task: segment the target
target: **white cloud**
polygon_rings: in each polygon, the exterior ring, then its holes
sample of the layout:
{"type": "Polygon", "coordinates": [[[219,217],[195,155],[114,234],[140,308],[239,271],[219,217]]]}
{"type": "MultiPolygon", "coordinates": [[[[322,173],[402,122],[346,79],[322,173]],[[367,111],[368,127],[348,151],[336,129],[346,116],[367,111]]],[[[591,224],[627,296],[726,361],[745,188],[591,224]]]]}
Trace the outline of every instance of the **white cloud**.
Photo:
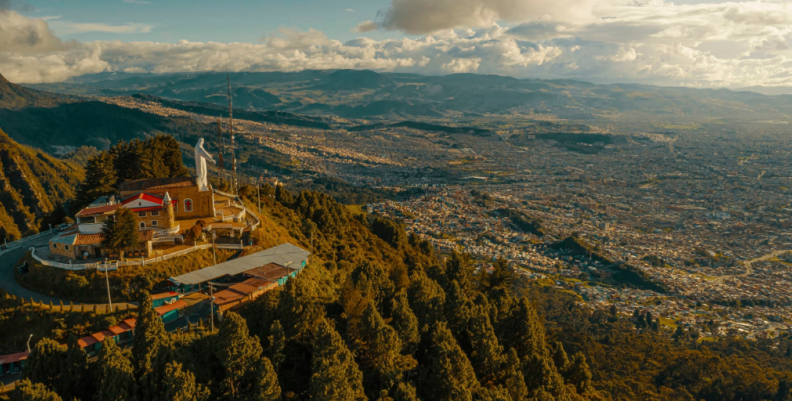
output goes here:
{"type": "MultiPolygon", "coordinates": [[[[306,69],[352,68],[430,74],[465,72],[508,75],[523,78],[570,78],[601,82],[632,82],[700,87],[723,86],[727,87],[792,85],[792,5],[788,3],[717,3],[682,5],[654,1],[588,4],[588,16],[561,16],[549,10],[550,2],[534,2],[530,11],[520,10],[517,3],[497,0],[480,7],[472,16],[452,18],[450,24],[432,25],[428,16],[421,29],[434,26],[432,33],[424,36],[379,40],[363,37],[345,42],[334,40],[318,30],[283,29],[261,38],[260,43],[177,42],[171,43],[106,41],[83,42],[63,42],[49,28],[63,29],[69,22],[28,18],[12,11],[0,11],[0,73],[16,82],[55,82],[82,74],[106,71],[153,72],[223,71],[229,69],[236,71],[296,71],[306,69]],[[491,21],[505,19],[517,22],[519,15],[529,20],[508,28],[491,21]],[[514,17],[504,18],[511,10],[514,17]],[[454,30],[450,26],[467,27],[454,30]]],[[[84,29],[112,29],[116,32],[142,30],[147,28],[123,26],[83,26],[84,29]]],[[[366,21],[357,27],[358,32],[364,32],[392,20],[382,19],[378,22],[366,21]]],[[[458,7],[464,8],[479,3],[462,0],[458,7]]],[[[561,0],[558,4],[573,4],[568,0],[561,0]]]]}
{"type": "Polygon", "coordinates": [[[366,20],[366,21],[361,22],[355,27],[353,29],[354,32],[368,32],[373,31],[379,29],[379,25],[375,22],[370,20],[366,20]]]}
{"type": "Polygon", "coordinates": [[[597,0],[392,0],[391,7],[384,12],[384,19],[381,25],[389,29],[397,29],[413,34],[431,33],[439,30],[469,27],[487,27],[498,21],[519,22],[540,19],[547,19],[578,22],[592,19],[592,9],[597,0]]]}
{"type": "Polygon", "coordinates": [[[345,9],[346,12],[350,12],[351,13],[355,12],[355,10],[350,8],[345,9]]]}
{"type": "Polygon", "coordinates": [[[153,27],[151,25],[138,23],[128,23],[119,25],[115,25],[102,23],[80,23],[56,20],[52,24],[55,29],[62,33],[74,34],[75,33],[99,32],[123,34],[146,33],[150,33],[153,27]]]}
{"type": "Polygon", "coordinates": [[[17,52],[22,53],[45,52],[67,48],[69,45],[63,42],[51,32],[46,21],[42,19],[32,18],[28,18],[14,11],[0,8],[0,53],[5,52],[17,52]]]}
{"type": "Polygon", "coordinates": [[[450,73],[473,73],[477,72],[479,67],[481,63],[481,58],[476,57],[472,58],[456,58],[447,63],[443,63],[442,66],[443,70],[450,73]]]}

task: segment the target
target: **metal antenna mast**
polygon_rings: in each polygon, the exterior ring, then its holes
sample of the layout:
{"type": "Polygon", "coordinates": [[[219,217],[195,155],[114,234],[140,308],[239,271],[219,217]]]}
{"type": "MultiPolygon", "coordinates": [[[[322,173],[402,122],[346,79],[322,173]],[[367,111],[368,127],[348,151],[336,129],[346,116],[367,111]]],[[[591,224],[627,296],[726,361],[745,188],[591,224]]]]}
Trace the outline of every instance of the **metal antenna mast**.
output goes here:
{"type": "Polygon", "coordinates": [[[232,95],[230,83],[230,75],[227,75],[227,85],[229,104],[229,131],[231,152],[232,162],[232,188],[235,194],[237,194],[238,187],[237,182],[237,171],[235,153],[235,140],[233,130],[233,125],[232,106],[233,102],[232,99],[232,95]]]}
{"type": "Polygon", "coordinates": [[[217,168],[218,182],[219,184],[224,177],[225,173],[225,169],[223,156],[224,152],[224,142],[222,134],[221,122],[219,118],[216,122],[217,128],[217,143],[216,143],[218,150],[218,161],[217,168]]]}

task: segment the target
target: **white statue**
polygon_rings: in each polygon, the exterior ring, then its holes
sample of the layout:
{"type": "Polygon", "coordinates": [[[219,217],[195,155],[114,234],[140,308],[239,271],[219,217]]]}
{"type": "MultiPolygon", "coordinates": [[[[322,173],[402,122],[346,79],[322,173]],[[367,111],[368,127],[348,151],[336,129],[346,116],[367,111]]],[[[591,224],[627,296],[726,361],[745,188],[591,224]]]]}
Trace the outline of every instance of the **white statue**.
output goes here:
{"type": "Polygon", "coordinates": [[[199,191],[208,191],[208,178],[206,160],[210,161],[211,163],[215,163],[215,161],[212,157],[203,147],[204,139],[200,137],[195,147],[195,161],[197,177],[197,184],[199,188],[199,191]]]}

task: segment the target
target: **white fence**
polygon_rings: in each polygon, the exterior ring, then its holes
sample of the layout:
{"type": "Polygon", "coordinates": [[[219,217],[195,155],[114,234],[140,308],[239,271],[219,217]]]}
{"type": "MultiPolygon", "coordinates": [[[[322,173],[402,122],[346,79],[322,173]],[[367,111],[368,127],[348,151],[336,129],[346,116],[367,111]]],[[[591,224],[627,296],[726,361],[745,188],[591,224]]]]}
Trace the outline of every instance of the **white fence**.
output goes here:
{"type": "Polygon", "coordinates": [[[180,231],[180,224],[177,224],[177,225],[169,229],[163,229],[157,228],[151,229],[155,232],[155,236],[160,235],[165,236],[177,233],[180,231]]]}
{"type": "MultiPolygon", "coordinates": [[[[198,250],[211,248],[213,244],[206,244],[202,245],[198,245],[176,252],[149,259],[139,259],[111,262],[113,263],[105,264],[104,262],[88,263],[81,264],[53,262],[42,259],[36,255],[35,248],[30,248],[32,257],[37,261],[43,265],[69,270],[79,270],[98,269],[104,271],[106,266],[108,270],[115,270],[121,266],[139,266],[164,261],[176,257],[185,255],[198,250]]],[[[237,248],[221,248],[224,249],[241,249],[239,244],[229,244],[237,248]]]]}
{"type": "Polygon", "coordinates": [[[28,242],[37,239],[54,234],[60,230],[56,227],[49,230],[38,233],[34,235],[28,236],[12,242],[8,243],[4,243],[3,247],[0,250],[9,250],[18,248],[28,242]]]}
{"type": "Polygon", "coordinates": [[[31,255],[34,259],[43,265],[48,266],[69,270],[78,270],[99,269],[104,270],[106,265],[107,270],[116,270],[119,266],[116,264],[105,264],[101,262],[82,264],[64,263],[48,261],[40,258],[36,253],[34,247],[30,248],[31,255]]]}
{"type": "Polygon", "coordinates": [[[183,242],[183,236],[181,235],[166,235],[168,236],[157,237],[153,238],[152,241],[153,243],[164,242],[174,242],[175,240],[179,240],[183,242]]]}
{"type": "Polygon", "coordinates": [[[241,249],[245,248],[241,240],[240,243],[235,243],[231,244],[225,243],[221,243],[215,244],[215,245],[217,249],[241,249]]]}
{"type": "MultiPolygon", "coordinates": [[[[260,219],[256,214],[251,212],[243,203],[238,203],[234,202],[233,205],[244,210],[236,216],[229,216],[232,217],[237,217],[241,220],[246,214],[253,217],[256,222],[249,227],[251,231],[255,230],[261,223],[260,219]]],[[[220,195],[236,199],[237,195],[232,194],[220,191],[215,189],[214,192],[220,195]]],[[[231,219],[223,215],[223,222],[231,219]]]]}
{"type": "Polygon", "coordinates": [[[172,253],[160,256],[155,258],[145,259],[130,260],[122,261],[117,262],[119,266],[136,266],[159,262],[167,260],[176,257],[185,255],[198,250],[211,248],[213,246],[210,244],[206,244],[202,245],[194,245],[193,247],[172,253]]]}

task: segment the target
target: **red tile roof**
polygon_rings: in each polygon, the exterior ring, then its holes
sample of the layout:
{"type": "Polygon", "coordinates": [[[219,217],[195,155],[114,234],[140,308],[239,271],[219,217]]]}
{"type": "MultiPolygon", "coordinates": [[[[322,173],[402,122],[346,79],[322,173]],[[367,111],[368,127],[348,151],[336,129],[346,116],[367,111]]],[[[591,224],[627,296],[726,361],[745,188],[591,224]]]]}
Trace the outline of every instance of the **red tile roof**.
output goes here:
{"type": "Polygon", "coordinates": [[[251,278],[244,281],[242,282],[245,284],[255,287],[263,287],[265,288],[273,286],[277,286],[276,282],[265,280],[258,278],[251,278]]]}
{"type": "Polygon", "coordinates": [[[99,342],[95,337],[91,336],[86,336],[78,341],[78,345],[82,348],[84,348],[90,346],[99,342]]]}
{"type": "Polygon", "coordinates": [[[26,360],[29,354],[27,351],[23,351],[18,353],[0,356],[0,364],[7,364],[24,360],[26,360]]]}
{"type": "Polygon", "coordinates": [[[103,236],[100,232],[96,234],[78,234],[74,242],[74,245],[93,245],[100,244],[102,240],[103,236]]]}
{"type": "Polygon", "coordinates": [[[178,295],[178,293],[173,291],[163,293],[155,294],[154,293],[151,297],[152,300],[156,300],[160,299],[173,297],[178,295]]]}
{"type": "Polygon", "coordinates": [[[126,319],[122,322],[133,328],[136,326],[136,318],[128,318],[129,319],[126,319]]]}
{"type": "Polygon", "coordinates": [[[111,332],[115,335],[117,335],[125,332],[130,330],[132,328],[127,329],[123,328],[119,325],[117,326],[113,326],[108,329],[111,332]]]}
{"type": "Polygon", "coordinates": [[[187,306],[186,302],[182,300],[180,300],[172,303],[161,306],[154,309],[157,313],[161,316],[171,311],[178,309],[183,308],[187,306]]]}
{"type": "Polygon", "coordinates": [[[85,208],[79,211],[76,215],[78,217],[94,215],[99,214],[103,214],[109,212],[113,212],[122,205],[117,203],[112,205],[108,205],[91,208],[85,208]]]}
{"type": "Polygon", "coordinates": [[[143,200],[155,203],[162,204],[164,198],[154,195],[143,192],[141,192],[123,200],[120,204],[126,205],[136,200],[143,200]]]}
{"type": "Polygon", "coordinates": [[[214,304],[221,305],[236,301],[245,297],[246,295],[233,291],[228,290],[224,290],[214,294],[215,299],[213,301],[214,304]]]}
{"type": "Polygon", "coordinates": [[[229,287],[229,290],[231,290],[239,293],[245,295],[251,294],[257,291],[258,291],[258,287],[251,286],[243,283],[239,283],[229,287]]]}

